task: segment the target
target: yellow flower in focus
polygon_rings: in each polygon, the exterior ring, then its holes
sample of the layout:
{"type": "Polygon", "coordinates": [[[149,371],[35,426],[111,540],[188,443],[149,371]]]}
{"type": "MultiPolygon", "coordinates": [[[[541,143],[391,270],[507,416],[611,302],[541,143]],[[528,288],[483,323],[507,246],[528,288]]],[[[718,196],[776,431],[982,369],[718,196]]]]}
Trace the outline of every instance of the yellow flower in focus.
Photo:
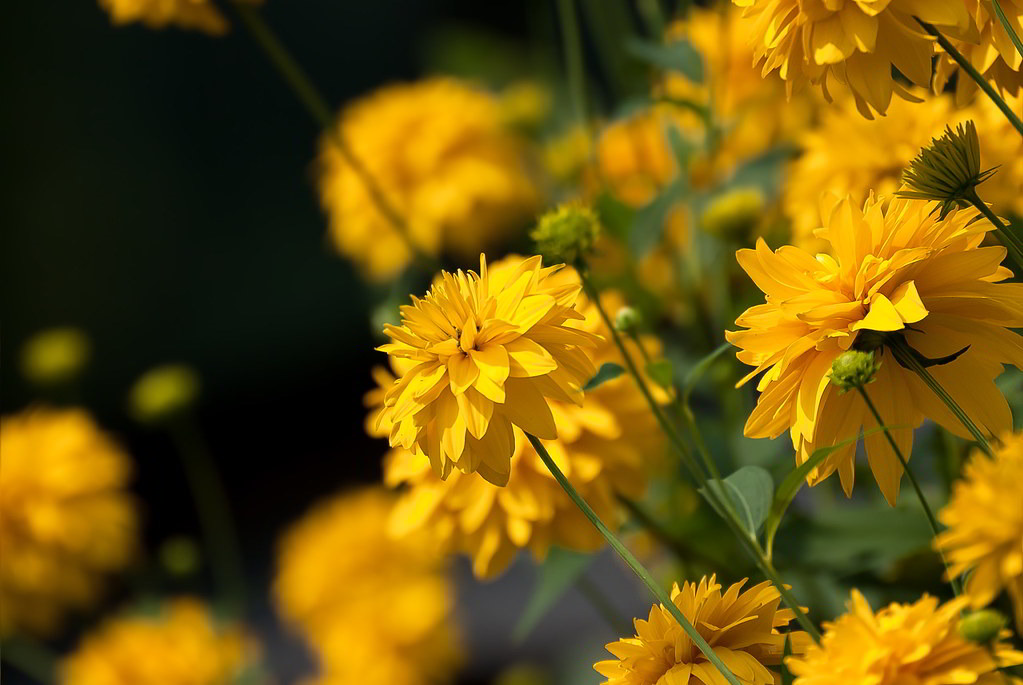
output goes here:
{"type": "MultiPolygon", "coordinates": [[[[99,5],[109,13],[113,23],[119,25],[140,22],[151,28],[163,28],[169,26],[202,31],[212,35],[222,35],[228,31],[229,23],[212,0],[99,0],[99,5]]],[[[242,0],[256,4],[262,0],[242,0]]]]}
{"type": "Polygon", "coordinates": [[[966,593],[975,608],[987,606],[1005,587],[1013,601],[1017,628],[1023,632],[1023,507],[1020,499],[1023,492],[1023,433],[1005,436],[1003,445],[997,448],[993,460],[977,450],[966,467],[963,479],[956,482],[950,501],[939,513],[939,520],[948,528],[935,539],[935,547],[943,553],[950,564],[950,571],[957,576],[971,570],[966,585],[966,593]]]}
{"type": "Polygon", "coordinates": [[[136,519],[132,500],[124,490],[132,469],[127,455],[97,428],[85,411],[36,408],[2,418],[0,426],[0,636],[19,630],[46,634],[56,629],[65,610],[84,607],[96,600],[102,588],[104,575],[125,566],[130,561],[136,541],[136,519]]]}
{"type": "Polygon", "coordinates": [[[1023,663],[1023,653],[1014,650],[1003,640],[1010,635],[1006,629],[991,646],[967,642],[958,632],[960,613],[969,604],[963,597],[939,606],[937,599],[926,595],[912,604],[892,603],[875,614],[859,591],[853,589],[847,612],[832,623],[824,623],[825,631],[820,645],[811,644],[804,655],[787,658],[786,665],[795,677],[795,685],[903,685],[910,683],[925,685],[948,685],[971,682],[977,685],[1008,685],[1009,679],[996,668],[1023,663]]]}
{"type": "Polygon", "coordinates": [[[548,400],[552,399],[582,405],[584,384],[597,372],[587,350],[597,347],[600,337],[570,325],[584,317],[573,307],[582,285],[561,265],[544,268],[539,256],[502,262],[489,271],[484,255],[480,255],[480,272],[441,273],[425,297],[401,308],[402,324],[383,328],[392,341],[378,348],[392,357],[414,362],[388,390],[378,425],[390,424],[389,445],[425,453],[438,476],[446,479],[454,467],[465,473],[478,472],[487,481],[504,486],[510,476],[510,460],[516,445],[513,425],[542,439],[556,439],[558,432],[548,400]]]}
{"type": "MultiPolygon", "coordinates": [[[[739,350],[737,359],[755,368],[738,385],[760,374],[758,403],[743,429],[746,437],[775,437],[789,429],[798,464],[804,463],[815,450],[849,439],[877,425],[858,393],[841,393],[828,379],[832,363],[845,349],[875,350],[894,337],[900,337],[928,359],[955,358],[927,369],[979,427],[996,436],[1011,429],[1011,410],[993,381],[1008,363],[1023,368],[1023,338],[1009,329],[1023,325],[1023,283],[999,283],[1012,273],[1000,265],[1006,251],[1000,246],[980,247],[990,222],[975,220],[978,214],[973,208],[955,211],[940,221],[932,203],[914,200],[868,198],[862,209],[848,197],[836,206],[818,236],[830,244],[830,254],[813,255],[790,245],[772,252],[761,239],[755,248],[736,253],[740,264],[766,296],[766,303],[749,308],[735,323],[745,329],[725,335],[739,350]]],[[[901,367],[887,347],[875,351],[881,363],[874,382],[866,388],[905,457],[910,458],[914,429],[927,416],[958,435],[970,437],[961,424],[913,372],[901,367]]],[[[894,505],[903,469],[881,431],[865,437],[868,461],[884,497],[894,505]]],[[[813,485],[838,470],[845,492],[853,491],[855,439],[811,471],[809,482],[813,485]]]]}
{"type": "Polygon", "coordinates": [[[433,540],[427,535],[418,535],[397,543],[386,534],[387,520],[395,499],[380,488],[372,487],[346,493],[314,508],[285,534],[279,546],[278,569],[273,588],[275,601],[281,615],[299,629],[318,655],[324,682],[394,685],[428,685],[447,681],[459,661],[456,638],[451,619],[454,594],[433,540]]]}
{"type": "MultiPolygon", "coordinates": [[[[795,616],[790,609],[778,609],[781,598],[776,588],[766,581],[744,591],[745,579],[723,592],[714,575],[702,578],[699,584],[685,582],[680,590],[676,583],[671,594],[672,601],[714,649],[716,654],[744,685],[774,685],[781,677],[771,667],[781,664],[786,638],[790,640],[792,654],[803,653],[810,637],[800,630],[784,634],[780,632],[795,616]]],[[[676,620],[663,605],[654,605],[647,620],[635,619],[636,635],[607,645],[607,650],[617,658],[596,663],[594,669],[606,678],[605,685],[716,685],[725,681],[723,677],[694,644],[676,620]]]]}
{"type": "MultiPolygon", "coordinates": [[[[594,551],[604,544],[603,538],[587,521],[550,474],[519,428],[515,428],[516,447],[511,459],[511,473],[506,487],[495,486],[477,475],[454,472],[445,480],[438,478],[423,455],[400,448],[392,449],[385,458],[385,483],[389,486],[406,486],[390,518],[390,532],[400,538],[421,536],[424,528],[436,537],[443,550],[463,552],[472,558],[475,576],[490,579],[503,571],[520,549],[529,548],[535,557],[543,560],[552,544],[581,551],[594,551]]],[[[559,439],[544,441],[549,452],[578,491],[608,525],[616,529],[619,519],[616,495],[641,498],[650,471],[662,447],[661,434],[645,400],[630,377],[623,375],[587,392],[582,406],[553,399],[550,404],[559,439]]],[[[579,327],[605,338],[593,354],[596,364],[622,361],[595,307],[580,297],[579,309],[585,316],[579,327]]],[[[379,367],[373,371],[380,388],[367,394],[367,403],[373,410],[367,424],[374,436],[386,437],[389,426],[376,427],[376,414],[386,389],[394,380],[389,372],[379,367]]],[[[603,306],[613,311],[623,302],[616,293],[603,293],[603,306]]],[[[646,353],[656,355],[659,351],[657,339],[643,339],[646,353]]]]}
{"type": "MultiPolygon", "coordinates": [[[[384,87],[346,107],[339,118],[340,133],[387,199],[408,223],[408,237],[418,249],[433,256],[443,250],[461,259],[473,259],[486,247],[499,242],[517,228],[524,228],[539,204],[538,192],[527,169],[521,142],[505,128],[498,100],[484,91],[452,78],[435,78],[384,87]]],[[[405,238],[381,211],[361,179],[345,161],[331,137],[325,136],[320,144],[319,181],[320,200],[329,218],[331,237],[339,252],[355,261],[367,277],[384,281],[398,274],[413,257],[405,238]]]]}
{"type": "Polygon", "coordinates": [[[831,99],[830,90],[839,83],[849,90],[859,111],[868,119],[875,113],[885,114],[894,94],[907,99],[913,98],[893,76],[893,67],[917,86],[928,87],[931,79],[931,58],[934,53],[933,39],[916,22],[915,17],[934,25],[946,35],[966,37],[971,35],[972,23],[962,0],[849,0],[842,2],[819,0],[733,0],[734,4],[744,9],[743,18],[752,25],[754,55],[765,75],[776,70],[785,81],[789,92],[806,82],[819,86],[827,99],[831,99]]]}
{"type": "Polygon", "coordinates": [[[63,685],[231,685],[256,663],[256,646],[240,627],[232,625],[220,625],[201,602],[192,598],[178,598],[163,604],[155,615],[143,614],[121,617],[106,621],[96,632],[87,635],[78,647],[61,663],[59,682],[63,685]]]}
{"type": "MultiPolygon", "coordinates": [[[[1023,84],[1023,59],[996,14],[991,0],[965,0],[965,5],[979,32],[979,40],[951,40],[952,44],[982,76],[1004,94],[1018,95],[1023,84]]],[[[941,93],[951,76],[959,71],[958,64],[939,47],[939,59],[935,67],[934,90],[941,93]]],[[[999,4],[1018,37],[1023,35],[1023,0],[1000,0],[999,4]]],[[[966,73],[959,73],[956,82],[955,93],[957,104],[966,104],[978,90],[978,84],[966,73]]]]}

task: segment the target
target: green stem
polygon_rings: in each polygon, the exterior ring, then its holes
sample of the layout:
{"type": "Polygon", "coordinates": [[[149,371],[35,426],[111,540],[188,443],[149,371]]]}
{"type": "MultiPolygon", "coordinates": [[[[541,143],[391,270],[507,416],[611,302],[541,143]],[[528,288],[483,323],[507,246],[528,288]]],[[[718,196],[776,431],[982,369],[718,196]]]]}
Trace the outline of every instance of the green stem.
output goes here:
{"type": "Polygon", "coordinates": [[[1023,271],[1023,240],[1013,231],[1011,227],[1003,223],[994,213],[987,204],[980,199],[975,190],[973,190],[967,194],[968,201],[982,213],[995,228],[994,232],[1000,243],[1005,247],[1011,258],[1015,262],[1017,270],[1023,271]]]}
{"type": "Polygon", "coordinates": [[[559,20],[561,25],[562,41],[569,91],[575,117],[578,122],[583,123],[587,121],[583,55],[578,20],[573,0],[558,0],[557,5],[559,20]]]}
{"type": "Polygon", "coordinates": [[[195,504],[212,573],[222,595],[225,607],[232,615],[241,615],[244,609],[245,591],[245,581],[241,553],[235,526],[221,478],[213,458],[193,418],[188,415],[183,415],[168,423],[167,428],[178,450],[195,504]]]}
{"type": "MultiPolygon", "coordinates": [[[[933,534],[936,538],[940,534],[941,528],[935,515],[919,483],[891,433],[885,424],[878,410],[863,386],[857,386],[857,390],[860,394],[891,447],[911,484],[923,509],[933,534]]],[[[957,577],[953,576],[943,553],[938,551],[946,570],[953,593],[958,597],[961,593],[961,586],[957,577]]]]}
{"type": "Polygon", "coordinates": [[[993,457],[994,455],[986,437],[966,413],[929,372],[916,358],[905,340],[901,338],[893,338],[889,344],[889,346],[897,360],[904,366],[915,372],[924,382],[944,403],[950,411],[970,433],[981,448],[987,455],[993,457]]]}
{"type": "Polygon", "coordinates": [[[0,645],[0,656],[2,660],[33,680],[43,685],[49,685],[55,681],[57,657],[45,645],[19,635],[5,638],[0,645]]]}
{"type": "Polygon", "coordinates": [[[592,607],[617,635],[628,635],[632,630],[633,626],[614,606],[605,593],[594,583],[584,576],[580,576],[576,581],[576,588],[586,599],[592,607]]]}
{"type": "Polygon", "coordinates": [[[992,0],[992,4],[996,15],[1015,47],[1018,53],[1023,57],[1023,42],[1010,24],[1000,4],[1000,0],[992,0]]]}
{"type": "Polygon", "coordinates": [[[973,66],[951,43],[936,27],[917,18],[916,20],[926,32],[936,38],[938,43],[952,58],[977,84],[1006,117],[1016,130],[1023,136],[1023,121],[1016,115],[1005,101],[987,81],[973,66]]]}
{"type": "Polygon", "coordinates": [[[540,440],[531,434],[527,434],[529,441],[548,469],[569,497],[619,556],[646,586],[657,602],[670,612],[695,645],[720,672],[731,685],[741,685],[740,681],[727,667],[713,649],[673,602],[670,596],[654,579],[650,573],[603,522],[579,494],[557,466],[540,440]]]}
{"type": "Polygon", "coordinates": [[[409,226],[403,215],[390,201],[383,190],[363,163],[354,152],[335,121],[331,108],[305,72],[262,17],[258,9],[250,3],[237,0],[229,0],[247,31],[308,113],[335,145],[348,165],[359,179],[373,202],[402,239],[419,267],[428,272],[436,271],[436,260],[425,254],[412,238],[409,226]]]}

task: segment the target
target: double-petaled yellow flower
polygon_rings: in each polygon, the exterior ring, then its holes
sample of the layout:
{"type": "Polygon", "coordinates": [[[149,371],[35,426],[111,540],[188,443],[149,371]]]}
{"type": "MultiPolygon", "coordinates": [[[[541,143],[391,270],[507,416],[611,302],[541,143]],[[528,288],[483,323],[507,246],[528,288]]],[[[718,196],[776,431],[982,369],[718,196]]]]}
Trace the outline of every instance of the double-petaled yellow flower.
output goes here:
{"type": "MultiPolygon", "coordinates": [[[[926,358],[941,361],[927,369],[982,430],[995,435],[1011,430],[1011,410],[993,381],[1008,363],[1023,368],[1023,338],[1009,329],[1023,325],[1023,283],[1000,283],[1012,274],[1001,265],[1005,248],[980,246],[986,232],[993,227],[972,208],[952,212],[942,221],[931,203],[916,200],[868,198],[862,209],[847,197],[834,208],[818,236],[831,246],[831,253],[814,255],[789,245],[772,252],[761,239],[754,250],[740,250],[736,257],[766,297],[766,302],[750,308],[735,321],[743,330],[727,333],[727,339],[739,348],[738,360],[755,367],[739,384],[763,373],[757,386],[761,395],[743,430],[748,437],[775,437],[789,430],[799,463],[805,462],[816,449],[852,439],[810,473],[811,485],[837,471],[847,495],[853,488],[856,435],[877,425],[858,393],[842,393],[829,382],[829,371],[836,356],[851,348],[874,350],[882,362],[875,381],[866,388],[904,456],[910,457],[914,429],[927,416],[959,435],[970,437],[961,424],[915,373],[900,366],[887,345],[900,339],[926,358]]],[[[865,438],[868,461],[883,494],[891,504],[896,498],[903,469],[882,433],[875,432],[865,438]]]]}
{"type": "MultiPolygon", "coordinates": [[[[951,40],[954,46],[983,77],[1004,93],[1018,95],[1023,84],[1023,58],[1015,46],[995,12],[992,0],[963,0],[979,33],[979,40],[951,40]]],[[[959,66],[949,54],[942,51],[936,65],[933,85],[935,92],[942,92],[953,74],[959,72],[959,66]]],[[[1000,0],[999,4],[1017,36],[1023,36],[1023,0],[1000,0]]],[[[964,104],[977,92],[978,84],[965,73],[959,73],[956,81],[955,91],[957,103],[964,104]]]]}
{"type": "MultiPolygon", "coordinates": [[[[773,685],[781,678],[774,668],[782,662],[786,639],[790,640],[791,654],[803,653],[810,638],[805,632],[797,631],[782,634],[778,629],[786,627],[795,616],[790,609],[779,609],[780,594],[768,581],[742,591],[745,579],[723,591],[715,576],[703,578],[698,584],[685,581],[681,589],[675,583],[671,595],[673,602],[714,649],[715,653],[744,685],[773,685]]],[[[606,685],[717,685],[726,681],[716,668],[693,643],[678,622],[663,605],[654,605],[647,620],[635,619],[636,636],[608,644],[606,649],[617,658],[596,663],[594,667],[606,679],[606,685]]]]}
{"type": "Polygon", "coordinates": [[[824,624],[825,631],[820,645],[810,645],[805,654],[788,658],[785,664],[796,677],[794,685],[903,685],[910,683],[929,685],[968,683],[979,685],[1005,685],[1010,681],[997,668],[1023,663],[1023,655],[1004,641],[1010,635],[1006,629],[991,644],[976,644],[963,639],[958,629],[960,614],[969,604],[963,597],[939,606],[938,599],[926,596],[911,604],[894,603],[875,613],[859,591],[853,590],[847,613],[831,623],[824,624]]]}
{"type": "Polygon", "coordinates": [[[572,324],[584,318],[574,307],[582,285],[560,266],[543,267],[539,256],[519,260],[489,273],[485,257],[480,255],[480,272],[441,273],[425,297],[401,308],[402,325],[385,325],[385,333],[394,341],[378,348],[392,357],[413,362],[387,392],[378,425],[390,424],[389,444],[425,454],[439,477],[446,478],[454,467],[465,473],[477,472],[493,484],[504,485],[508,480],[516,441],[513,425],[542,439],[554,439],[559,435],[548,400],[582,404],[583,386],[597,371],[587,351],[595,348],[601,338],[572,324]]]}
{"type": "Polygon", "coordinates": [[[744,8],[744,17],[753,24],[753,41],[755,57],[765,75],[776,70],[787,83],[790,92],[802,83],[808,82],[821,87],[825,97],[831,98],[830,89],[840,83],[850,91],[860,112],[867,118],[886,113],[893,94],[911,99],[905,88],[893,78],[893,67],[918,86],[929,87],[931,79],[931,59],[934,52],[934,41],[917,22],[916,17],[954,35],[969,36],[973,27],[965,5],[961,0],[732,0],[737,5],[744,8]]]}
{"type": "MultiPolygon", "coordinates": [[[[113,23],[120,24],[140,22],[151,28],[163,28],[169,26],[202,31],[212,35],[223,35],[229,28],[229,24],[213,0],[99,0],[99,5],[108,11],[113,23]]],[[[242,0],[248,2],[256,3],[262,0],[242,0]]]]}
{"type": "Polygon", "coordinates": [[[982,607],[990,603],[1003,589],[1007,589],[1013,602],[1017,627],[1023,632],[1023,506],[1020,501],[1023,490],[1023,434],[1006,435],[993,459],[977,450],[966,467],[963,479],[956,482],[951,498],[939,514],[939,519],[948,528],[935,539],[935,547],[943,552],[950,565],[950,572],[958,576],[970,570],[965,590],[974,607],[982,607]]]}
{"type": "Polygon", "coordinates": [[[128,456],[102,432],[84,411],[36,408],[0,420],[0,580],[0,635],[16,630],[46,633],[55,629],[66,609],[89,605],[99,596],[105,575],[128,564],[135,547],[137,524],[132,500],[125,490],[132,469],[128,456]]]}

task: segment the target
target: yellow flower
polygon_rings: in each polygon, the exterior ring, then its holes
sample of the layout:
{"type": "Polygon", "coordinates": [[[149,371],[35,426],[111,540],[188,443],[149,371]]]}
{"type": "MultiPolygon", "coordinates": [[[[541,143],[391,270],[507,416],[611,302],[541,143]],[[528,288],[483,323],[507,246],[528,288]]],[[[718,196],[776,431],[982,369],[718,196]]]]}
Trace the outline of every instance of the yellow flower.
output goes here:
{"type": "Polygon", "coordinates": [[[163,604],[155,615],[141,614],[110,619],[95,632],[86,636],[78,647],[60,664],[60,685],[231,685],[256,663],[256,647],[239,626],[221,626],[201,602],[192,598],[178,598],[163,604]]]}
{"type": "MultiPolygon", "coordinates": [[[[748,309],[735,322],[746,330],[726,333],[727,339],[739,348],[738,360],[755,367],[738,385],[765,371],[758,384],[759,400],[743,430],[748,437],[776,437],[788,428],[800,464],[816,450],[853,438],[810,473],[811,485],[838,471],[846,494],[852,493],[856,435],[877,425],[858,393],[842,393],[829,382],[829,371],[836,356],[851,348],[876,351],[881,364],[875,380],[867,389],[905,457],[910,457],[914,429],[927,416],[958,435],[968,436],[961,424],[915,374],[899,365],[886,344],[900,338],[930,360],[951,356],[928,370],[978,425],[995,435],[1011,429],[1011,411],[993,381],[1009,362],[1023,369],[1023,338],[1008,329],[1023,325],[1023,283],[998,283],[1012,274],[1000,265],[1006,250],[979,245],[991,226],[972,208],[954,211],[940,221],[932,203],[915,200],[869,198],[861,209],[848,197],[835,207],[819,237],[830,243],[831,254],[812,255],[789,245],[772,252],[761,239],[754,250],[739,250],[737,260],[767,297],[765,303],[748,309]]],[[[903,470],[883,434],[877,431],[865,438],[868,461],[885,499],[894,504],[903,470]]]]}
{"type": "Polygon", "coordinates": [[[675,108],[664,106],[656,106],[611,123],[599,135],[595,151],[596,165],[600,179],[617,198],[632,207],[640,207],[648,203],[679,174],[678,164],[668,139],[669,128],[683,126],[683,122],[675,108]]]}
{"type": "MultiPolygon", "coordinates": [[[[447,480],[440,480],[423,455],[400,448],[392,449],[385,458],[385,483],[390,486],[406,486],[391,516],[389,530],[400,538],[420,535],[424,529],[434,534],[443,550],[462,552],[472,557],[475,576],[488,579],[502,572],[520,549],[529,548],[537,559],[543,559],[552,544],[583,551],[595,551],[604,541],[560,488],[519,429],[515,427],[516,447],[512,457],[509,481],[503,489],[474,474],[452,473],[447,480]]],[[[578,491],[608,525],[615,529],[619,521],[616,494],[638,499],[645,489],[647,475],[661,448],[661,436],[650,410],[632,379],[624,374],[587,392],[582,406],[555,400],[550,405],[558,431],[558,439],[545,441],[546,448],[578,491]]],[[[594,353],[596,363],[622,362],[595,307],[581,298],[579,308],[586,318],[579,327],[605,337],[594,353]]],[[[375,430],[377,408],[393,378],[389,372],[379,367],[373,371],[380,388],[367,394],[367,404],[374,409],[368,422],[372,435],[386,436],[387,425],[375,430]]],[[[621,297],[611,292],[602,295],[603,306],[612,310],[621,304],[621,297]]],[[[659,352],[657,341],[653,338],[643,341],[648,355],[659,352]]]]}
{"type": "Polygon", "coordinates": [[[316,507],[286,533],[279,547],[278,571],[273,587],[276,604],[282,616],[297,627],[317,653],[325,682],[400,685],[425,685],[447,680],[459,660],[456,638],[450,616],[455,596],[430,535],[418,535],[397,543],[386,534],[387,519],[395,500],[382,489],[371,487],[341,495],[316,507]]]}
{"type": "MultiPolygon", "coordinates": [[[[970,111],[974,113],[980,144],[982,165],[984,169],[996,167],[997,171],[978,188],[978,194],[1000,214],[1013,213],[1023,218],[1023,139],[1004,115],[989,98],[983,97],[976,100],[970,111]]],[[[1023,90],[1016,95],[1004,97],[1007,103],[1017,115],[1023,117],[1023,90]]]]}
{"type": "Polygon", "coordinates": [[[732,0],[737,5],[744,8],[744,18],[753,24],[754,54],[765,75],[777,69],[790,91],[806,82],[820,86],[826,98],[830,98],[829,90],[837,82],[850,90],[860,113],[871,119],[874,111],[884,115],[894,94],[909,99],[913,98],[892,76],[892,67],[918,86],[928,87],[931,77],[931,58],[934,53],[933,40],[917,23],[915,17],[932,24],[947,34],[967,36],[973,26],[962,0],[848,0],[844,2],[825,0],[732,0]]]}
{"type": "MultiPolygon", "coordinates": [[[[780,596],[776,588],[766,581],[742,592],[745,580],[735,584],[723,592],[714,575],[702,578],[699,584],[685,582],[681,590],[675,583],[671,596],[673,602],[713,647],[716,654],[744,685],[773,685],[781,678],[771,667],[781,663],[786,637],[790,640],[792,653],[801,653],[809,641],[808,635],[800,630],[783,635],[778,629],[787,626],[795,616],[790,609],[779,609],[780,596]]],[[[663,605],[654,605],[647,620],[635,619],[636,636],[606,645],[616,659],[599,662],[593,667],[606,679],[606,685],[717,685],[724,682],[723,677],[692,642],[675,619],[663,605]]]]}
{"type": "MultiPolygon", "coordinates": [[[[985,79],[992,83],[1004,93],[1018,95],[1023,84],[1023,57],[1016,49],[1005,29],[995,13],[991,0],[965,0],[965,5],[979,32],[979,40],[951,40],[953,45],[985,79]]],[[[952,75],[959,71],[958,65],[949,55],[939,48],[940,57],[936,65],[933,86],[936,92],[941,92],[952,75]]],[[[1000,6],[1018,36],[1023,36],[1023,0],[1000,0],[1000,6]]],[[[970,100],[978,89],[976,82],[965,73],[959,73],[956,83],[955,93],[957,103],[964,104],[970,100]]]]}
{"type": "MultiPolygon", "coordinates": [[[[424,253],[437,254],[442,249],[458,257],[474,259],[484,247],[495,244],[515,229],[525,227],[538,205],[538,192],[527,169],[520,141],[503,126],[500,104],[490,94],[453,78],[434,78],[413,83],[387,86],[347,106],[339,118],[340,133],[390,203],[408,222],[409,239],[424,253]]],[[[328,215],[332,239],[340,252],[355,261],[366,275],[376,280],[388,280],[407,266],[412,256],[404,238],[381,211],[357,173],[345,161],[331,137],[326,135],[320,143],[319,186],[321,202],[328,215]]]]}
{"type": "Polygon", "coordinates": [[[950,570],[955,576],[971,570],[966,586],[966,593],[975,609],[989,604],[1003,588],[1007,588],[1013,601],[1018,629],[1023,631],[1023,507],[1020,503],[1020,496],[1023,491],[1023,434],[1018,433],[1004,437],[1004,444],[997,449],[993,460],[978,450],[965,468],[964,478],[956,483],[950,501],[939,513],[939,519],[948,528],[935,539],[935,547],[943,552],[950,563],[950,570]]]}
{"type": "MultiPolygon", "coordinates": [[[[949,685],[957,683],[973,683],[977,685],[999,685],[1008,683],[1005,676],[996,671],[997,667],[1023,663],[1023,653],[1013,650],[1006,642],[998,641],[989,646],[970,643],[960,636],[958,629],[960,612],[969,604],[963,597],[939,606],[937,599],[925,595],[913,604],[893,603],[875,614],[859,591],[853,589],[847,612],[832,623],[824,624],[825,631],[820,645],[810,645],[804,655],[787,658],[786,665],[796,678],[794,685],[903,685],[909,683],[924,685],[949,685]]],[[[1010,635],[1006,629],[1000,636],[1003,640],[1010,635]]]]}
{"type": "Polygon", "coordinates": [[[102,588],[104,575],[128,564],[137,538],[134,505],[124,489],[130,475],[130,459],[80,410],[57,410],[38,408],[3,418],[0,427],[0,551],[0,635],[20,630],[42,633],[53,632],[66,609],[83,607],[95,601],[102,588]]]}
{"type": "MultiPolygon", "coordinates": [[[[199,30],[212,35],[223,35],[229,28],[228,21],[218,9],[216,3],[211,0],[99,0],[100,6],[109,12],[113,24],[121,25],[136,22],[140,22],[151,28],[163,28],[169,26],[199,30]]],[[[257,3],[262,0],[243,0],[247,2],[257,3]]]]}
{"type": "Polygon", "coordinates": [[[545,440],[557,438],[557,428],[547,400],[553,399],[582,405],[583,385],[597,372],[585,348],[595,348],[600,337],[568,324],[584,317],[573,308],[581,286],[561,265],[543,268],[539,256],[502,263],[489,274],[485,257],[480,255],[480,272],[441,273],[423,300],[412,296],[413,305],[401,307],[402,326],[386,325],[384,331],[394,341],[378,348],[393,357],[414,362],[389,389],[385,398],[386,410],[377,421],[391,424],[390,445],[425,453],[440,478],[447,478],[453,467],[465,473],[479,472],[484,479],[501,486],[507,482],[516,441],[512,425],[545,440]]]}

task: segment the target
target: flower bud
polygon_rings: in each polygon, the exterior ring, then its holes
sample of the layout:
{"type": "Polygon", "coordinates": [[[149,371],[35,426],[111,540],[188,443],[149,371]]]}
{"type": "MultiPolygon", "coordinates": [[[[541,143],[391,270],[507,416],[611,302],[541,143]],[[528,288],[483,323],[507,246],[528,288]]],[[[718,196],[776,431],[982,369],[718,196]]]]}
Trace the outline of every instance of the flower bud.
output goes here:
{"type": "Polygon", "coordinates": [[[134,418],[143,423],[159,423],[179,414],[193,404],[199,392],[200,385],[198,376],[191,368],[183,365],[171,364],[154,368],[142,375],[135,383],[131,389],[129,397],[129,407],[134,418]]]}
{"type": "Polygon", "coordinates": [[[574,264],[583,256],[591,250],[599,234],[600,226],[597,216],[590,208],[578,203],[564,204],[543,215],[531,235],[537,246],[539,253],[543,255],[546,261],[574,264]]]}
{"type": "Polygon", "coordinates": [[[849,350],[839,355],[832,364],[831,377],[831,382],[840,388],[842,392],[861,387],[873,381],[877,371],[880,366],[880,362],[872,352],[856,350],[849,350]]]}
{"type": "Polygon", "coordinates": [[[510,84],[501,91],[498,100],[502,119],[506,125],[515,127],[530,128],[536,127],[543,123],[550,113],[552,106],[552,98],[550,90],[543,85],[534,81],[526,80],[520,80],[510,84]]]}
{"type": "Polygon", "coordinates": [[[160,546],[158,552],[161,564],[170,575],[177,577],[184,577],[194,574],[201,564],[201,554],[198,546],[192,538],[185,536],[176,536],[168,539],[160,546]]]}
{"type": "Polygon", "coordinates": [[[614,325],[616,330],[620,332],[628,332],[635,331],[641,323],[642,318],[639,312],[634,308],[627,306],[623,306],[618,311],[615,317],[614,325]]]}
{"type": "Polygon", "coordinates": [[[738,187],[714,197],[704,209],[701,218],[701,226],[706,232],[720,237],[739,238],[747,236],[756,224],[765,207],[765,197],[759,189],[752,187],[738,187]]]}
{"type": "Polygon", "coordinates": [[[965,206],[976,195],[975,188],[995,172],[994,168],[981,172],[979,142],[974,121],[968,121],[953,128],[947,127],[943,135],[932,140],[930,145],[922,149],[903,174],[903,182],[909,188],[896,193],[901,197],[937,201],[942,202],[940,218],[944,218],[950,211],[958,206],[965,206]]]}
{"type": "Polygon", "coordinates": [[[961,636],[968,641],[980,644],[986,644],[994,640],[1007,625],[1007,618],[999,612],[991,609],[985,609],[970,613],[960,620],[958,630],[961,636]]]}
{"type": "Polygon", "coordinates": [[[59,327],[45,330],[29,338],[21,349],[20,369],[24,377],[33,383],[40,385],[52,385],[69,381],[78,375],[86,364],[90,355],[90,343],[88,337],[80,329],[69,327],[59,327]]]}

